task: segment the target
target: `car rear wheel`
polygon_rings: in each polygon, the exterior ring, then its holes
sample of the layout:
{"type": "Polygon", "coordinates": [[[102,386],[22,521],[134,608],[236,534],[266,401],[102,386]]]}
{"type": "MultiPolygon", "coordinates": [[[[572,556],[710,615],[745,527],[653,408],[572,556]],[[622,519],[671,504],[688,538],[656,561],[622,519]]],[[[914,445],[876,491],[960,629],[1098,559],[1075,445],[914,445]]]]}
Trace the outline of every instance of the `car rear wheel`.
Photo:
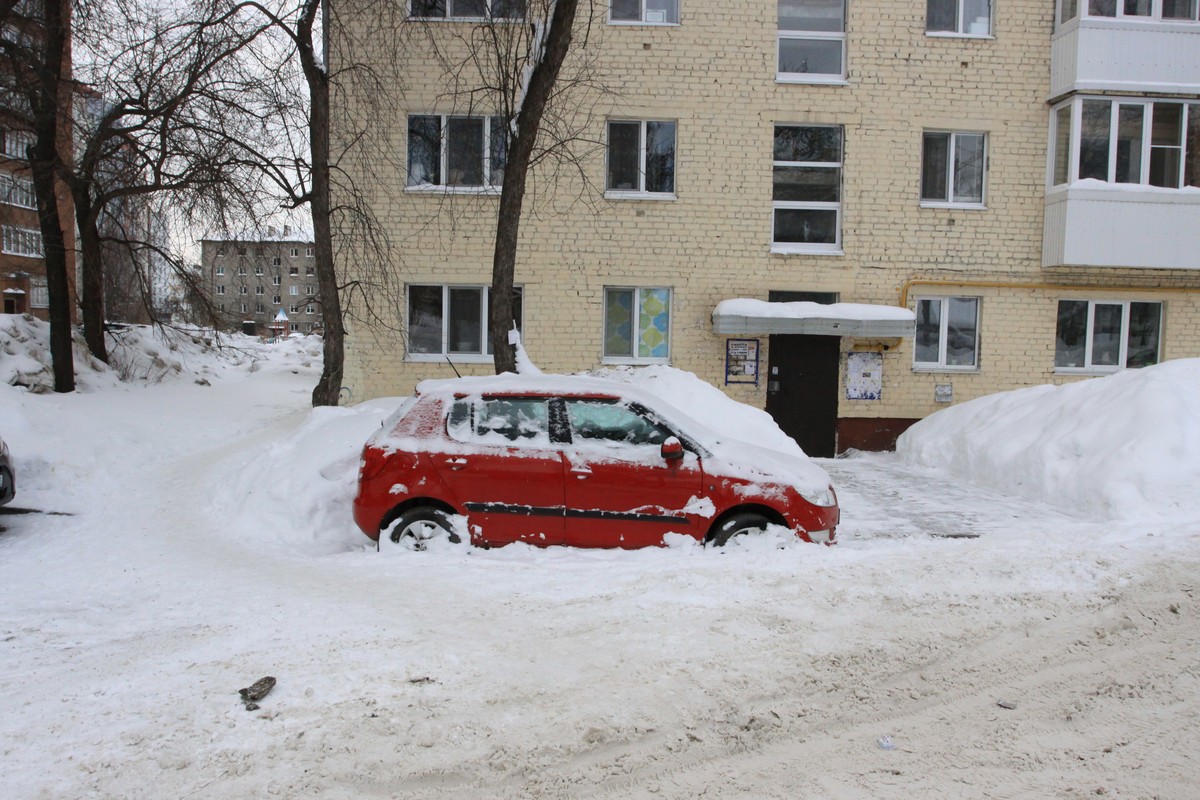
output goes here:
{"type": "Polygon", "coordinates": [[[708,541],[711,546],[722,547],[735,537],[751,534],[762,534],[772,522],[761,514],[754,512],[743,512],[732,515],[720,523],[712,533],[708,541]]]}
{"type": "Polygon", "coordinates": [[[382,531],[379,540],[379,549],[397,548],[409,550],[425,551],[431,543],[444,540],[454,544],[461,544],[461,537],[456,531],[449,515],[439,509],[430,507],[417,507],[400,514],[389,526],[382,531]]]}

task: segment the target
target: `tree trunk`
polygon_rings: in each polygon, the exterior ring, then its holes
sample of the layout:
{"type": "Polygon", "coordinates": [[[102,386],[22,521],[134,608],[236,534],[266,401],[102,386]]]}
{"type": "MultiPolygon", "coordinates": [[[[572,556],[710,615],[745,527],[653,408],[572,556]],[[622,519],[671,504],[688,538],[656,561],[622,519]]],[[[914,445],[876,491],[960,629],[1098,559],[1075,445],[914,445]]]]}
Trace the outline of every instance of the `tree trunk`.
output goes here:
{"type": "Polygon", "coordinates": [[[93,209],[86,187],[81,187],[73,193],[78,231],[80,255],[82,259],[80,297],[84,336],[89,350],[93,356],[103,362],[108,363],[104,329],[105,317],[103,253],[100,242],[100,234],[97,223],[98,209],[93,209]]]}
{"type": "Polygon", "coordinates": [[[543,56],[535,65],[517,119],[517,132],[510,145],[499,206],[489,307],[490,313],[489,334],[493,349],[494,365],[497,374],[516,371],[515,349],[508,344],[508,334],[513,326],[512,302],[519,229],[527,176],[534,146],[545,108],[570,46],[578,0],[556,0],[548,31],[543,56]]]}
{"type": "Polygon", "coordinates": [[[43,6],[44,17],[42,57],[36,67],[38,86],[32,103],[35,141],[31,151],[31,169],[42,237],[49,304],[50,346],[56,392],[71,392],[75,390],[73,363],[71,305],[67,250],[58,203],[58,173],[60,165],[60,137],[65,140],[66,132],[62,128],[70,100],[70,85],[64,79],[64,64],[68,64],[69,4],[56,0],[46,0],[43,6]]]}
{"type": "Polygon", "coordinates": [[[324,68],[316,61],[313,37],[313,26],[320,7],[318,0],[307,0],[297,29],[300,58],[310,95],[309,129],[311,154],[311,185],[309,201],[313,224],[316,268],[324,334],[324,353],[322,374],[312,394],[313,406],[338,406],[343,377],[345,333],[337,278],[334,266],[331,221],[329,80],[324,68]]]}

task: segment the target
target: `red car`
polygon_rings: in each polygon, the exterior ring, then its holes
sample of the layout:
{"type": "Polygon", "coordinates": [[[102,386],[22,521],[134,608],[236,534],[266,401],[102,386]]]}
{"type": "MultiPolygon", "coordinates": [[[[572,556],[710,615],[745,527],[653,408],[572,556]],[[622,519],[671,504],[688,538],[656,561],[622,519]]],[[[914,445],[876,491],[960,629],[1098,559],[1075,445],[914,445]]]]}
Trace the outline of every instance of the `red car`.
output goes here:
{"type": "Polygon", "coordinates": [[[509,375],[425,382],[364,446],[354,507],[355,523],[374,541],[381,537],[421,549],[427,539],[442,537],[487,546],[521,541],[541,546],[558,545],[631,548],[663,544],[665,534],[678,533],[721,546],[731,538],[781,524],[806,541],[832,544],[840,516],[836,496],[825,471],[810,461],[741,442],[729,441],[660,401],[623,384],[601,378],[509,375]]]}

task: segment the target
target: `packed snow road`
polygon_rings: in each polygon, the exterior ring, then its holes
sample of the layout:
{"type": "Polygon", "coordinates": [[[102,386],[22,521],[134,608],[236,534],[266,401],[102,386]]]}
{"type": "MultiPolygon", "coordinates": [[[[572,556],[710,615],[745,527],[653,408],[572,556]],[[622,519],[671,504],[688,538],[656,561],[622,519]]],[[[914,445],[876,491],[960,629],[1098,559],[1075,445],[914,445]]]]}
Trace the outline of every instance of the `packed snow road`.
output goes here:
{"type": "Polygon", "coordinates": [[[312,411],[305,407],[315,368],[302,354],[273,357],[200,386],[188,381],[54,397],[3,394],[3,423],[29,477],[19,504],[70,512],[75,516],[15,515],[0,521],[0,788],[11,798],[559,798],[1194,797],[1194,742],[1200,739],[1200,617],[1197,525],[1090,522],[903,465],[893,454],[823,461],[838,486],[844,516],[836,548],[763,540],[717,551],[691,546],[633,552],[454,548],[381,557],[348,517],[358,446],[392,404],[312,411]],[[237,690],[268,674],[279,682],[254,712],[243,707],[237,690]]]}

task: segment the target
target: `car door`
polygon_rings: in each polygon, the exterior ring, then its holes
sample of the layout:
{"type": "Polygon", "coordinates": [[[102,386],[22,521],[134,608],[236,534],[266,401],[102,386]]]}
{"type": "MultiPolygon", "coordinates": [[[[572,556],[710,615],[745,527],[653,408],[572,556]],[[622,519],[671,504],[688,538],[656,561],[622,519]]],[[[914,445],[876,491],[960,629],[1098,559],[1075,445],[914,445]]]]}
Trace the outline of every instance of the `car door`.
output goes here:
{"type": "Polygon", "coordinates": [[[550,444],[548,400],[544,397],[502,397],[461,398],[453,402],[446,425],[450,439],[460,445],[435,456],[435,463],[444,481],[468,512],[469,524],[480,529],[477,537],[486,543],[500,545],[518,541],[539,545],[561,544],[563,537],[564,501],[564,465],[559,446],[550,444]]]}
{"type": "Polygon", "coordinates": [[[702,495],[703,476],[698,455],[685,451],[682,459],[664,460],[660,445],[674,433],[641,407],[617,400],[589,398],[563,398],[569,442],[564,444],[566,520],[565,541],[571,545],[628,548],[662,544],[664,534],[672,532],[697,535],[701,520],[689,510],[702,495]]]}

